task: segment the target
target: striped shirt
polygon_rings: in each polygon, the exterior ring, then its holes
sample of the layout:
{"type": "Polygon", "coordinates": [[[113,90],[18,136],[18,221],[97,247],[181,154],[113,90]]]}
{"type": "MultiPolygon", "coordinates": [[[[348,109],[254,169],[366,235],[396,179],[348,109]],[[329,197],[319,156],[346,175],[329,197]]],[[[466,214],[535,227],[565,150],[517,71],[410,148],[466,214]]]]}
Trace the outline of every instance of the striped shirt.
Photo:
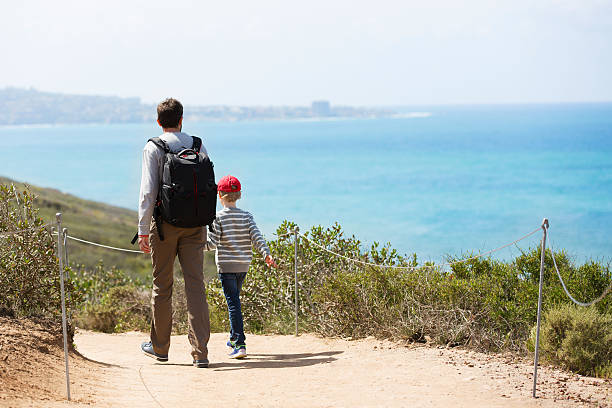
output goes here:
{"type": "Polygon", "coordinates": [[[226,207],[216,213],[216,218],[213,224],[213,232],[208,232],[207,245],[208,250],[216,249],[216,263],[220,273],[234,273],[247,272],[249,268],[252,258],[252,248],[256,249],[265,257],[271,253],[262,235],[254,222],[253,217],[250,213],[241,209],[233,207],[226,207]]]}

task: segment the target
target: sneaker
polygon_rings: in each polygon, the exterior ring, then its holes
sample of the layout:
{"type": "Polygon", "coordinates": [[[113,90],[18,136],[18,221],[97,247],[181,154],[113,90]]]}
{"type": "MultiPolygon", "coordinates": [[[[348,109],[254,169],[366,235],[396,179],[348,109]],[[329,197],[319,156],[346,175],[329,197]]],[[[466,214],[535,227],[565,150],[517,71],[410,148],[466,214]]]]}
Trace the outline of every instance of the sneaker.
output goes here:
{"type": "Polygon", "coordinates": [[[194,360],[193,362],[193,366],[197,368],[208,368],[209,363],[208,359],[203,359],[199,360],[194,360]]]}
{"type": "Polygon", "coordinates": [[[233,359],[241,359],[247,357],[246,348],[246,346],[242,345],[243,346],[238,346],[233,349],[231,353],[230,352],[228,356],[233,359]]]}
{"type": "Polygon", "coordinates": [[[230,340],[228,340],[226,344],[228,348],[234,349],[236,346],[236,341],[230,340]]]}
{"type": "Polygon", "coordinates": [[[141,345],[141,349],[146,356],[156,359],[157,361],[166,362],[168,361],[168,354],[164,355],[154,352],[153,347],[151,342],[143,342],[141,345]]]}

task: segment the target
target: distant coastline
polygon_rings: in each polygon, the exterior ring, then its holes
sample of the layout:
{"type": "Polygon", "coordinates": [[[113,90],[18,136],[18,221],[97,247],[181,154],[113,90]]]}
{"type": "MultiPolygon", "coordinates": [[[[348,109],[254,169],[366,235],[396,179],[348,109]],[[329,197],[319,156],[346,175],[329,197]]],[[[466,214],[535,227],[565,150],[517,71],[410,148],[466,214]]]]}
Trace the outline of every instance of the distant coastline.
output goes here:
{"type": "MultiPolygon", "coordinates": [[[[155,105],[141,103],[140,98],[124,98],[108,96],[82,95],[42,92],[35,89],[9,88],[0,89],[0,126],[16,126],[31,125],[38,126],[68,124],[144,123],[156,120],[155,105]]],[[[399,114],[396,110],[383,108],[374,108],[343,106],[333,106],[326,100],[312,101],[311,106],[233,106],[221,105],[199,106],[186,106],[185,119],[189,121],[237,121],[260,120],[322,120],[393,117],[399,114]]]]}

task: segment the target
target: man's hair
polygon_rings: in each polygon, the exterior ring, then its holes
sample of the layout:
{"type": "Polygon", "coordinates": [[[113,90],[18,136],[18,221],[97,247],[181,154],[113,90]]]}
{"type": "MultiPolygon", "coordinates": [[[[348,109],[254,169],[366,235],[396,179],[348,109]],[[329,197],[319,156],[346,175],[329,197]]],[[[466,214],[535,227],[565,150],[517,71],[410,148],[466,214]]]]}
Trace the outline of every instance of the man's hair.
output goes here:
{"type": "Polygon", "coordinates": [[[239,199],[241,198],[241,191],[236,191],[238,192],[221,192],[221,197],[225,200],[229,202],[235,202],[239,199]]]}
{"type": "Polygon", "coordinates": [[[160,103],[157,107],[158,120],[162,128],[175,128],[179,126],[179,122],[183,115],[183,107],[181,103],[177,100],[173,98],[168,98],[160,103]]]}

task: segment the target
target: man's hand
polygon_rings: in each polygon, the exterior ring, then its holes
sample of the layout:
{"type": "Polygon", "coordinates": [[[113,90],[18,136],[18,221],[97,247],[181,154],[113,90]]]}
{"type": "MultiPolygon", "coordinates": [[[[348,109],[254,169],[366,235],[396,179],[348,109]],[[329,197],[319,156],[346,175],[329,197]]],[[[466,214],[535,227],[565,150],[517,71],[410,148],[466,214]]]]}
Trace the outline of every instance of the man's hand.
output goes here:
{"type": "Polygon", "coordinates": [[[143,235],[138,237],[138,243],[141,251],[145,253],[150,253],[149,235],[143,235]]]}
{"type": "Polygon", "coordinates": [[[271,255],[267,255],[265,259],[265,263],[270,267],[278,268],[278,267],[271,255]]]}

